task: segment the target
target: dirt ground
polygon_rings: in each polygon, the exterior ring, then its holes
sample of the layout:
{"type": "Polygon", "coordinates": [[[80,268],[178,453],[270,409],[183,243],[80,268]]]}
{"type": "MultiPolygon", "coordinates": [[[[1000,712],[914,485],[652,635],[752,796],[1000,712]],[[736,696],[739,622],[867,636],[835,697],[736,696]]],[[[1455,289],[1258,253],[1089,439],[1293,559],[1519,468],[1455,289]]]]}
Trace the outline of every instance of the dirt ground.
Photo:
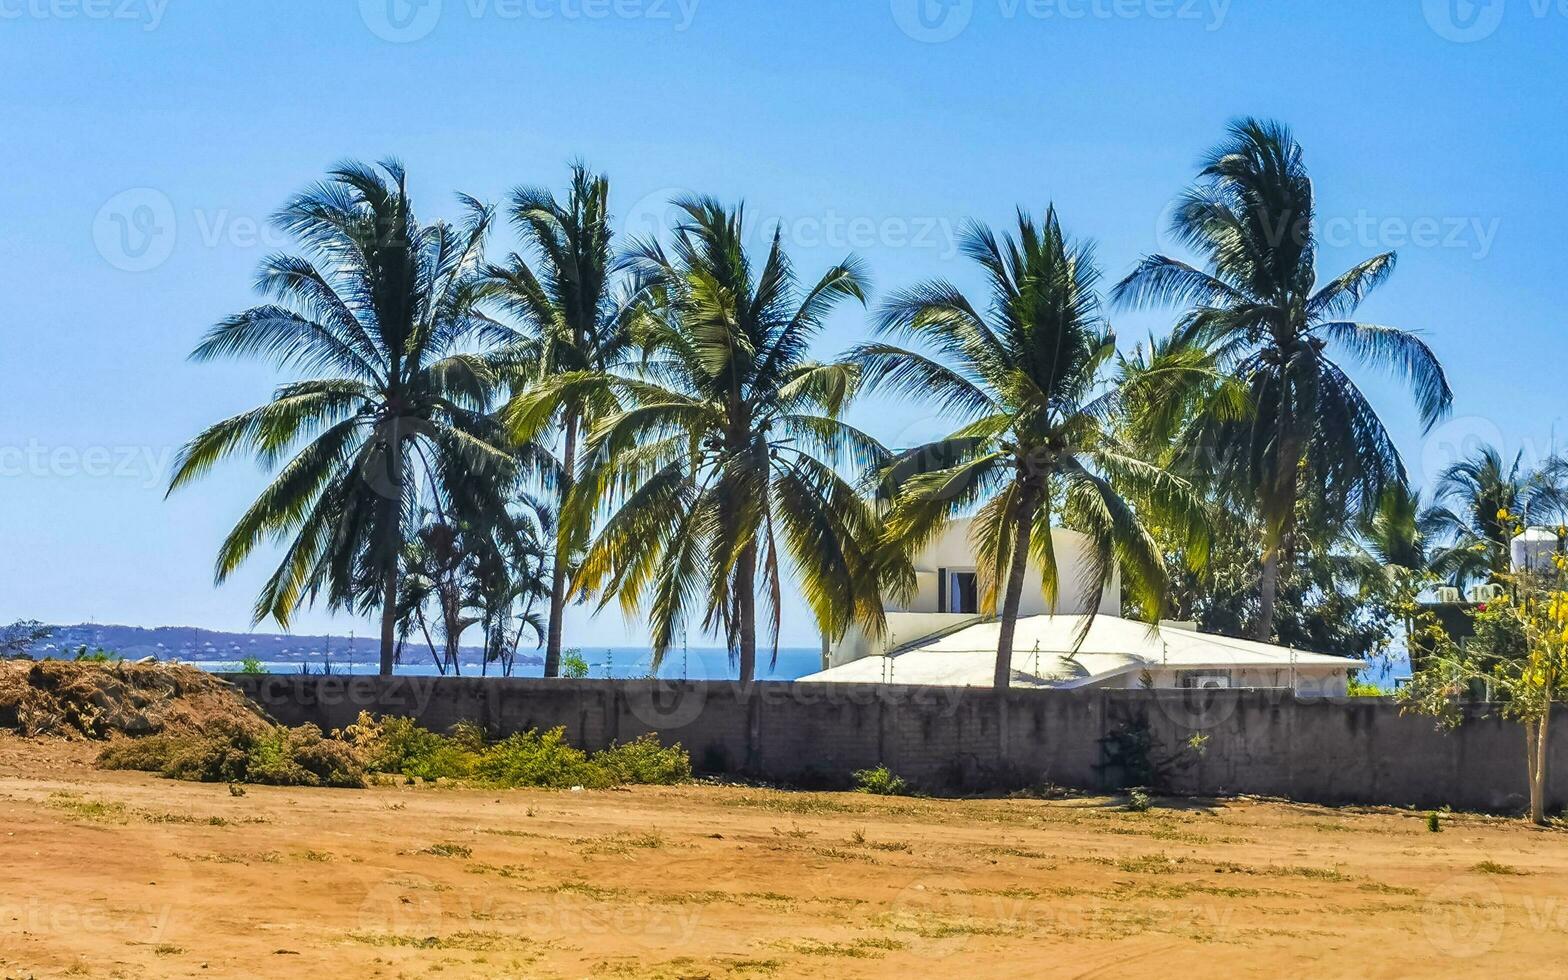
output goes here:
{"type": "Polygon", "coordinates": [[[478,791],[443,787],[310,790],[176,783],[143,774],[95,771],[92,745],[0,736],[0,977],[758,977],[919,975],[1109,977],[1257,976],[1388,977],[1464,975],[1506,964],[1509,976],[1561,976],[1568,953],[1568,833],[1476,816],[1444,817],[1441,834],[1428,831],[1424,814],[1336,809],[1247,801],[1157,801],[1153,811],[1131,814],[1109,799],[936,801],[698,786],[595,792],[478,791]]]}

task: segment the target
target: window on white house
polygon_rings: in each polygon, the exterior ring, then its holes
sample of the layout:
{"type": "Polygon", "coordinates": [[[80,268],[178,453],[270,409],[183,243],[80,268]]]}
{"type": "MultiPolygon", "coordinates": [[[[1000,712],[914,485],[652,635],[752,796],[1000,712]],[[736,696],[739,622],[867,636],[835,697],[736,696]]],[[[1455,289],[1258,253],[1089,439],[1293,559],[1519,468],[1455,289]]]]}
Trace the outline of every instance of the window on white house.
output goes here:
{"type": "Polygon", "coordinates": [[[976,572],[943,568],[939,577],[939,612],[972,615],[978,614],[978,581],[976,572]]]}

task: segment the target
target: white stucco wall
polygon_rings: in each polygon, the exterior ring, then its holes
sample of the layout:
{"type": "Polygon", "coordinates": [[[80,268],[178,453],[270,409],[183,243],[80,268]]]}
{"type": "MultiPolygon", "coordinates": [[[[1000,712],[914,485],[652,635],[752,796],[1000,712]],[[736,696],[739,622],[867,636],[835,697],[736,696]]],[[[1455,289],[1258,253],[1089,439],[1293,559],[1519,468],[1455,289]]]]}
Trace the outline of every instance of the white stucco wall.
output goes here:
{"type": "MultiPolygon", "coordinates": [[[[829,666],[836,666],[897,649],[912,642],[978,621],[976,616],[938,612],[938,569],[969,570],[976,569],[975,549],[970,539],[970,519],[955,520],[943,535],[916,558],[914,564],[918,593],[908,604],[884,596],[884,608],[888,615],[888,636],[874,640],[855,627],[830,651],[829,666]]],[[[1019,615],[1081,615],[1090,611],[1085,600],[1088,539],[1078,532],[1053,527],[1053,535],[1060,585],[1057,609],[1049,609],[1043,593],[1043,575],[1033,562],[1027,568],[1019,615]]],[[[1101,615],[1120,616],[1121,608],[1119,570],[1102,592],[1096,611],[1101,615]]]]}
{"type": "MultiPolygon", "coordinates": [[[[1090,583],[1087,578],[1088,539],[1080,533],[1059,528],[1052,528],[1060,584],[1058,605],[1055,610],[1048,608],[1043,592],[1043,577],[1037,565],[1031,562],[1027,569],[1019,615],[1077,615],[1089,612],[1083,597],[1090,583]]],[[[938,613],[938,569],[971,570],[977,567],[976,550],[970,538],[971,520],[963,519],[953,523],[942,536],[915,559],[914,566],[919,591],[912,601],[904,605],[887,598],[884,605],[888,612],[938,613]]],[[[1107,615],[1120,615],[1121,603],[1119,572],[1113,572],[1112,581],[1104,588],[1096,612],[1107,615]]]]}

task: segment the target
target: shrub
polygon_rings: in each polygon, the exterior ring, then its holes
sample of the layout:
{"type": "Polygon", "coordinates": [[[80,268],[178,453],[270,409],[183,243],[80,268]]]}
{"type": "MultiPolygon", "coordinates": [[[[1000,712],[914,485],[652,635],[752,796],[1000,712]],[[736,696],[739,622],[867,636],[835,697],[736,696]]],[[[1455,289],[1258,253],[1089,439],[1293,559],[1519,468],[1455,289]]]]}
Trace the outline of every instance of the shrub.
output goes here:
{"type": "Polygon", "coordinates": [[[239,673],[246,675],[264,675],[268,673],[261,660],[253,656],[243,658],[239,664],[239,673]]]}
{"type": "Polygon", "coordinates": [[[443,751],[448,744],[440,735],[423,728],[410,719],[397,717],[374,718],[367,712],[362,712],[356,724],[346,729],[345,737],[359,752],[367,768],[372,771],[407,775],[428,779],[466,775],[473,766],[443,751]]]}
{"type": "Polygon", "coordinates": [[[1129,797],[1126,809],[1131,812],[1146,812],[1152,807],[1152,800],[1148,793],[1142,789],[1135,788],[1129,791],[1129,797]]]}
{"type": "Polygon", "coordinates": [[[478,779],[507,787],[531,787],[565,788],[579,785],[603,788],[613,784],[603,773],[594,772],[585,753],[565,742],[565,729],[558,727],[542,734],[536,731],[517,733],[489,748],[479,760],[474,773],[478,779]]]}
{"type": "Polygon", "coordinates": [[[1438,833],[1442,831],[1440,816],[1437,811],[1432,811],[1427,814],[1427,828],[1429,832],[1438,833]]]}
{"type": "Polygon", "coordinates": [[[574,786],[600,788],[628,784],[670,784],[691,778],[690,756],[678,745],[665,747],[652,734],[625,745],[616,745],[590,756],[567,742],[563,728],[519,733],[490,745],[481,729],[470,722],[458,723],[446,737],[428,730],[405,718],[387,717],[377,719],[365,712],[344,734],[370,771],[420,778],[470,780],[506,787],[568,788],[574,786]]]}
{"type": "Polygon", "coordinates": [[[910,790],[908,783],[885,766],[879,766],[873,769],[857,771],[853,775],[857,792],[886,796],[901,796],[908,795],[910,790]]]}
{"type": "Polygon", "coordinates": [[[635,784],[668,785],[686,781],[693,775],[689,754],[678,744],[666,747],[651,733],[629,743],[613,746],[594,755],[591,761],[606,772],[613,784],[635,784]]]}
{"type": "Polygon", "coordinates": [[[561,656],[560,673],[561,678],[576,679],[588,678],[589,673],[589,664],[578,649],[566,650],[561,656]]]}
{"type": "Polygon", "coordinates": [[[237,727],[203,733],[163,733],[110,745],[99,755],[98,764],[104,768],[157,772],[166,777],[190,781],[338,787],[359,787],[365,785],[365,769],[353,747],[346,742],[325,738],[315,725],[290,729],[277,726],[255,730],[237,727]]]}
{"type": "Polygon", "coordinates": [[[1356,678],[1351,678],[1348,684],[1347,693],[1349,697],[1358,698],[1378,698],[1388,696],[1384,690],[1375,684],[1356,678]]]}

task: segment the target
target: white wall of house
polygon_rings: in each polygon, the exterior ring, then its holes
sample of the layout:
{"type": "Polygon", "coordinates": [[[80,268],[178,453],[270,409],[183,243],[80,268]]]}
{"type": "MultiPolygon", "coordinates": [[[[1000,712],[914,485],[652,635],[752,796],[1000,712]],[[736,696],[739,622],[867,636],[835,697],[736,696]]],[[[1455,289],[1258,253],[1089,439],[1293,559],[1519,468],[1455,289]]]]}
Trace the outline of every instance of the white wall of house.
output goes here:
{"type": "MultiPolygon", "coordinates": [[[[913,562],[918,591],[908,603],[883,596],[888,625],[887,636],[873,639],[855,626],[831,651],[827,665],[836,666],[895,650],[929,636],[945,633],[979,620],[976,614],[944,612],[940,600],[943,593],[938,581],[943,571],[975,572],[977,568],[976,549],[970,538],[971,519],[957,520],[913,562]]],[[[1054,615],[1081,615],[1090,611],[1091,604],[1100,615],[1119,616],[1121,611],[1120,571],[1113,571],[1111,582],[1105,586],[1096,605],[1084,599],[1089,584],[1089,538],[1078,532],[1054,527],[1052,531],[1060,585],[1057,607],[1052,611],[1044,598],[1042,573],[1033,561],[1027,568],[1020,606],[1020,616],[1054,615]]]]}
{"type": "MultiPolygon", "coordinates": [[[[1088,538],[1080,533],[1054,527],[1052,531],[1060,583],[1058,604],[1055,610],[1048,608],[1043,591],[1043,577],[1038,565],[1032,562],[1027,567],[1019,615],[1078,615],[1091,611],[1083,596],[1092,584],[1086,557],[1089,553],[1088,538]]],[[[954,521],[941,537],[925,550],[914,562],[918,592],[909,603],[900,603],[888,597],[883,606],[890,613],[940,613],[938,579],[940,570],[975,571],[977,567],[976,549],[970,538],[971,520],[954,521]]],[[[1095,609],[1101,614],[1120,615],[1121,599],[1119,572],[1113,572],[1112,581],[1105,586],[1095,609]]]]}

